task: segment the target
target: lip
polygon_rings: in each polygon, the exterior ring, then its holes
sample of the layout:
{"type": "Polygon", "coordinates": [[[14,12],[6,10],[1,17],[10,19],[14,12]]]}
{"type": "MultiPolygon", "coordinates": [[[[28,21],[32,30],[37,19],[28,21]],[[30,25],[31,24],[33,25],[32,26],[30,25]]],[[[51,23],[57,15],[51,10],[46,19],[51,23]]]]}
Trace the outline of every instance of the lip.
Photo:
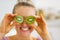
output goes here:
{"type": "Polygon", "coordinates": [[[32,28],[30,27],[20,27],[20,30],[23,32],[27,32],[32,28]]]}

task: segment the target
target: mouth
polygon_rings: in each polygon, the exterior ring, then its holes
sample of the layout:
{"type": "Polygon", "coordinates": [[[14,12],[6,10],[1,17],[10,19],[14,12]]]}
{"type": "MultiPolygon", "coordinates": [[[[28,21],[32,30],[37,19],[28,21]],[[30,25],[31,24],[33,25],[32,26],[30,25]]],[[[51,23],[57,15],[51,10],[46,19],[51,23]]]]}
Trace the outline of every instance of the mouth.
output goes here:
{"type": "Polygon", "coordinates": [[[30,30],[32,28],[30,27],[20,27],[20,30],[24,32],[26,32],[30,30]]]}

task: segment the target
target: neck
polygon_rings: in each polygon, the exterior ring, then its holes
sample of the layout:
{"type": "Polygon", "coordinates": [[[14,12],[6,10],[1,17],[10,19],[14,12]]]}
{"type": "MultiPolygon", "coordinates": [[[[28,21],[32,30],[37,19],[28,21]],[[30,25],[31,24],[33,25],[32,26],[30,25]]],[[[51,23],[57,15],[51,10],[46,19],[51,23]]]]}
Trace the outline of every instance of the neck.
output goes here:
{"type": "Polygon", "coordinates": [[[26,36],[16,35],[16,38],[19,40],[32,40],[31,36],[26,36]]]}

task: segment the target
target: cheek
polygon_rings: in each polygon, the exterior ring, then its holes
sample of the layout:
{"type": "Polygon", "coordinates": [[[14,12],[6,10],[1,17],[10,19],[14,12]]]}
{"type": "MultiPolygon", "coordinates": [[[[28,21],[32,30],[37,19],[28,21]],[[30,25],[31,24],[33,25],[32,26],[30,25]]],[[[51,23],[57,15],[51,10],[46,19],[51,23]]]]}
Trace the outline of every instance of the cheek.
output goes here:
{"type": "Polygon", "coordinates": [[[19,31],[21,26],[22,25],[17,24],[15,25],[16,31],[19,31]]]}
{"type": "Polygon", "coordinates": [[[17,26],[15,26],[17,32],[19,29],[19,27],[17,26]]]}
{"type": "Polygon", "coordinates": [[[30,25],[29,24],[30,28],[29,31],[30,29],[30,33],[31,32],[35,29],[30,25]]]}
{"type": "Polygon", "coordinates": [[[35,29],[31,28],[30,31],[31,32],[35,29]]]}

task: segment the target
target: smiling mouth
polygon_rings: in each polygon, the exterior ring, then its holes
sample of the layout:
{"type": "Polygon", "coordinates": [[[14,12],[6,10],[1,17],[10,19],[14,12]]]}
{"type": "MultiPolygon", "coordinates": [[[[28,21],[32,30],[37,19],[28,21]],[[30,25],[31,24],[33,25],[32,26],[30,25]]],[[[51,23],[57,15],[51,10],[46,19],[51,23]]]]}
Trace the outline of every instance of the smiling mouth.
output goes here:
{"type": "Polygon", "coordinates": [[[30,27],[20,27],[20,31],[21,30],[24,32],[28,31],[32,28],[30,27]]]}

